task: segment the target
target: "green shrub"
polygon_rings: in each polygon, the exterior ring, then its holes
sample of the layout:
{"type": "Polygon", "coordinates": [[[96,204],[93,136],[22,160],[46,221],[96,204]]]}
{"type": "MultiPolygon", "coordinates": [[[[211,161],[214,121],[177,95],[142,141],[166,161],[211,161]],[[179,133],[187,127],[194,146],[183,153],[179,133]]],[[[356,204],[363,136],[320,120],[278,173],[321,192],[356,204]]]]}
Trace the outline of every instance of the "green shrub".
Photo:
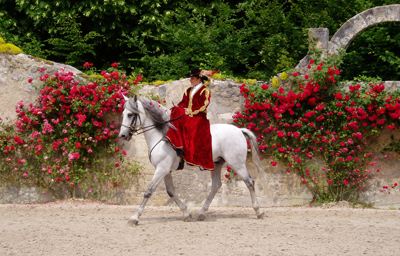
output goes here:
{"type": "Polygon", "coordinates": [[[8,43],[2,43],[4,44],[0,44],[0,52],[5,53],[12,54],[16,54],[23,53],[23,51],[18,47],[12,44],[8,43]]]}

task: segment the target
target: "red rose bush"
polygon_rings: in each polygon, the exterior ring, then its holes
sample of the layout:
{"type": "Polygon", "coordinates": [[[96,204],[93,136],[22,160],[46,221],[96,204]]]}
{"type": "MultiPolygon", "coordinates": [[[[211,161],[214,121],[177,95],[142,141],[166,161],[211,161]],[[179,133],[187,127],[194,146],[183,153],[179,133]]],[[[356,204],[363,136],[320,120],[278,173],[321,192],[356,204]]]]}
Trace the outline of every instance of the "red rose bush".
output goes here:
{"type": "MultiPolygon", "coordinates": [[[[112,68],[97,75],[88,76],[85,80],[78,78],[72,73],[62,69],[53,76],[44,73],[40,78],[43,83],[36,88],[41,92],[35,104],[26,105],[21,101],[15,107],[18,118],[14,126],[3,123],[0,140],[1,159],[0,166],[0,174],[3,179],[12,177],[14,182],[31,183],[43,187],[43,193],[49,191],[56,192],[54,188],[61,188],[63,183],[73,193],[78,185],[87,194],[98,195],[103,190],[110,190],[123,184],[124,177],[137,171],[137,166],[130,166],[125,151],[119,149],[117,136],[119,132],[119,124],[104,117],[117,113],[121,113],[125,102],[122,95],[131,94],[142,77],[132,78],[120,73],[117,63],[113,63],[112,68]]],[[[85,67],[90,68],[93,64],[85,63],[85,67]]]]}
{"type": "Polygon", "coordinates": [[[297,172],[313,194],[316,200],[327,201],[356,200],[360,192],[366,188],[367,181],[373,178],[380,169],[376,165],[378,158],[370,152],[369,144],[375,140],[384,129],[392,130],[399,126],[400,107],[399,92],[387,93],[383,84],[371,84],[367,86],[351,85],[345,88],[338,84],[341,71],[333,65],[316,64],[312,59],[309,66],[310,74],[300,78],[299,73],[292,73],[292,88],[275,88],[268,85],[255,85],[247,86],[243,84],[240,88],[242,94],[246,99],[244,109],[233,116],[235,124],[240,127],[245,127],[251,130],[258,136],[259,150],[271,155],[270,164],[275,167],[279,162],[285,165],[288,173],[297,172]]]}

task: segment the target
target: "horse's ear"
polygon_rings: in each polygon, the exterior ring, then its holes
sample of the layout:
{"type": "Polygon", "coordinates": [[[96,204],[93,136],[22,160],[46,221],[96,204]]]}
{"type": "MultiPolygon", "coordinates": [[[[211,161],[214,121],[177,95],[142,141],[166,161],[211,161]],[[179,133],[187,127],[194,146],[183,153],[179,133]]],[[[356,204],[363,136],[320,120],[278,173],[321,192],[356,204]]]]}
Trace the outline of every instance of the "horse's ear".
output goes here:
{"type": "Polygon", "coordinates": [[[128,102],[129,100],[129,98],[124,95],[123,95],[125,102],[128,102]]]}
{"type": "Polygon", "coordinates": [[[135,102],[137,102],[137,95],[135,94],[133,99],[134,99],[135,102]]]}

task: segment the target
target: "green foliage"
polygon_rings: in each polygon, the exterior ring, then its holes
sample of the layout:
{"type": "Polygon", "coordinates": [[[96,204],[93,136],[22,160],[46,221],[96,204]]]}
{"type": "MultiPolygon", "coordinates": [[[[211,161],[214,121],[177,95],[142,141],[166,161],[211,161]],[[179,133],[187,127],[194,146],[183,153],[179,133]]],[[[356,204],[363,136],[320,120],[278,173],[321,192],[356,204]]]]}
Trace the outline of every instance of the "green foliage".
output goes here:
{"type": "MultiPolygon", "coordinates": [[[[379,5],[394,4],[395,0],[325,0],[273,1],[261,0],[234,1],[218,0],[184,2],[180,1],[154,0],[124,1],[126,0],[106,1],[82,0],[78,4],[70,1],[0,0],[0,34],[6,41],[18,46],[25,52],[33,56],[69,64],[78,67],[87,60],[104,69],[117,60],[130,72],[140,73],[149,81],[179,79],[193,67],[224,71],[226,76],[248,77],[266,81],[276,74],[293,67],[308,53],[308,28],[327,27],[332,35],[351,17],[369,8],[379,5]]],[[[352,54],[346,67],[345,79],[352,80],[351,74],[356,73],[361,75],[378,76],[386,80],[399,75],[398,30],[395,24],[383,29],[369,29],[360,36],[359,43],[354,41],[355,48],[349,50],[352,54]],[[362,64],[366,64],[364,72],[352,72],[362,64]],[[372,67],[376,62],[381,63],[376,67],[372,67]]]]}
{"type": "Polygon", "coordinates": [[[77,23],[77,15],[71,17],[71,16],[64,14],[60,14],[55,22],[57,25],[54,29],[52,33],[54,37],[47,40],[46,41],[50,47],[51,50],[47,51],[49,56],[54,56],[55,60],[64,60],[62,61],[68,64],[75,65],[79,63],[83,63],[82,60],[87,56],[96,56],[95,48],[97,39],[102,37],[98,32],[91,31],[84,35],[83,36],[80,30],[81,24],[77,23]]]}
{"type": "Polygon", "coordinates": [[[399,80],[400,74],[400,23],[384,23],[368,29],[357,36],[350,45],[344,58],[344,63],[343,68],[346,70],[343,75],[343,78],[347,80],[354,80],[354,74],[358,74],[360,76],[366,76],[374,78],[379,78],[388,81],[392,80],[396,81],[399,80]]]}

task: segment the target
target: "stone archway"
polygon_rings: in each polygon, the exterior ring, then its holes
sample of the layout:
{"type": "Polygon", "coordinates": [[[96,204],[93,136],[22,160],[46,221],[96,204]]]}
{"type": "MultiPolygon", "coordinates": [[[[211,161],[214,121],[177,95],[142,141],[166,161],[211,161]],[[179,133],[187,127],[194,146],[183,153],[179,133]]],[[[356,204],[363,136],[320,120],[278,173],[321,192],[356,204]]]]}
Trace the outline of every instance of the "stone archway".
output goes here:
{"type": "MultiPolygon", "coordinates": [[[[391,22],[400,22],[400,4],[393,4],[395,5],[378,6],[362,12],[356,15],[343,24],[333,37],[329,41],[329,30],[326,28],[309,28],[309,48],[311,51],[315,49],[322,50],[322,57],[324,58],[334,54],[339,54],[339,49],[343,48],[346,50],[354,38],[363,31],[371,27],[382,23],[391,22]]],[[[306,55],[296,66],[294,69],[302,75],[309,73],[307,66],[311,57],[310,55],[306,55]]],[[[281,79],[279,83],[284,83],[281,79]]]]}
{"type": "Polygon", "coordinates": [[[395,5],[380,6],[369,9],[356,15],[343,24],[339,30],[335,34],[328,43],[328,50],[329,54],[334,54],[339,52],[337,51],[341,48],[347,49],[353,39],[359,34],[366,29],[378,24],[388,22],[400,22],[400,4],[393,4],[395,5]]]}

